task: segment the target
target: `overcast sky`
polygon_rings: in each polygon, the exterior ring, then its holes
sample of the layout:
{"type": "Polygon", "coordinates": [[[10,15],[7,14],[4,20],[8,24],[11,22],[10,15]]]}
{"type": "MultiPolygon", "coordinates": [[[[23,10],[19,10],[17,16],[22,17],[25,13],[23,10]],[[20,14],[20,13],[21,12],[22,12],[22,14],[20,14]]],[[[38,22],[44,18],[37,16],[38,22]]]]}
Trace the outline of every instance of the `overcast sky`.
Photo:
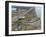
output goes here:
{"type": "Polygon", "coordinates": [[[41,12],[42,8],[42,7],[36,7],[36,13],[39,18],[41,15],[42,10],[41,12]]]}

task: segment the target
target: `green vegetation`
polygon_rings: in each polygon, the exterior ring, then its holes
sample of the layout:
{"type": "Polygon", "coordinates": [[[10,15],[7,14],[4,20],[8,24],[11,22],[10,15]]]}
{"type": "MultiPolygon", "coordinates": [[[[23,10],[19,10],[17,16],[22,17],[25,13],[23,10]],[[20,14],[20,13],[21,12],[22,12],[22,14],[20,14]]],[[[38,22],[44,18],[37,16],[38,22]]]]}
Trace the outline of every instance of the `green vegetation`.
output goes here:
{"type": "Polygon", "coordinates": [[[23,19],[25,18],[21,18],[17,20],[16,23],[21,25],[23,27],[17,31],[24,30],[29,30],[33,28],[30,24],[26,23],[25,24],[26,20],[23,19]]]}
{"type": "MultiPolygon", "coordinates": [[[[37,17],[33,7],[33,10],[30,11],[29,8],[28,11],[26,9],[24,10],[24,9],[21,9],[21,8],[17,9],[17,12],[14,13],[12,13],[12,18],[14,18],[14,20],[12,22],[13,29],[12,29],[14,31],[34,30],[36,27],[33,27],[37,25],[37,22],[36,21],[40,20],[40,18],[37,17]],[[32,22],[35,22],[35,23],[31,24],[32,22]],[[23,12],[22,10],[24,10],[23,12]],[[15,15],[15,18],[14,18],[15,15]],[[25,17],[23,18],[23,17],[25,17]],[[14,21],[14,20],[16,20],[14,21]],[[31,22],[29,23],[29,22],[31,22]],[[20,9],[20,10],[19,9],[20,9]],[[26,10],[26,11],[25,10],[26,10]],[[27,12],[26,11],[27,11],[27,12]],[[29,11],[29,12],[28,11],[29,11]],[[17,19],[16,18],[17,18],[17,19]],[[16,21],[17,20],[17,21],[16,21]]],[[[39,22],[38,25],[39,25],[39,22]]]]}

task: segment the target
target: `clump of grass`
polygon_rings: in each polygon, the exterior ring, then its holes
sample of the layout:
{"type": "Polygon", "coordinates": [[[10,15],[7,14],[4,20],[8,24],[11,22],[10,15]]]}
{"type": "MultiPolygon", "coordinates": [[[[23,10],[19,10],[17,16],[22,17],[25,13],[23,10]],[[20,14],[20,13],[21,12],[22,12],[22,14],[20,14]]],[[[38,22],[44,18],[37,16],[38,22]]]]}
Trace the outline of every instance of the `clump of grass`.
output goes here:
{"type": "Polygon", "coordinates": [[[19,19],[15,22],[19,25],[17,26],[21,25],[23,27],[17,30],[19,31],[22,30],[20,31],[25,30],[29,30],[33,27],[29,24],[27,23],[23,23],[26,21],[22,18],[19,19]]]}

